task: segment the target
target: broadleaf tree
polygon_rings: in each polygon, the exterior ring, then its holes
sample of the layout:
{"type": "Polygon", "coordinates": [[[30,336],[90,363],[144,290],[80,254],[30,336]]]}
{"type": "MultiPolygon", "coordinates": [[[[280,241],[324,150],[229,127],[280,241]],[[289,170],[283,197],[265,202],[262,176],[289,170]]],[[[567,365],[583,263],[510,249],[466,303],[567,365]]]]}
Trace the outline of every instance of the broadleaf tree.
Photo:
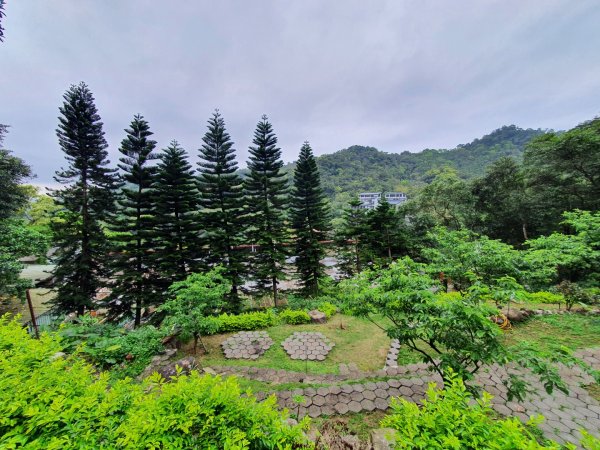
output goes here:
{"type": "Polygon", "coordinates": [[[82,82],[70,87],[63,96],[64,101],[61,107],[57,133],[59,144],[65,155],[68,166],[56,172],[54,179],[65,186],[54,191],[53,196],[61,209],[52,225],[57,252],[54,273],[56,296],[53,300],[53,309],[65,313],[76,312],[81,315],[88,309],[94,309],[96,292],[103,284],[103,279],[108,275],[106,264],[108,248],[103,222],[115,209],[115,186],[117,181],[114,169],[110,169],[102,122],[95,105],[92,93],[86,84],[82,82]]]}
{"type": "Polygon", "coordinates": [[[218,329],[218,323],[214,318],[222,309],[225,304],[226,295],[230,293],[231,287],[229,282],[224,276],[224,271],[222,267],[218,266],[208,272],[191,274],[185,280],[179,281],[170,286],[169,291],[171,298],[158,308],[158,312],[167,313],[163,326],[170,327],[173,332],[177,332],[183,340],[193,338],[194,342],[194,353],[196,352],[198,341],[204,346],[201,340],[202,335],[215,333],[218,329]]]}
{"type": "Polygon", "coordinates": [[[277,306],[279,281],[285,277],[283,270],[287,253],[285,245],[288,240],[286,217],[288,202],[288,184],[286,174],[281,171],[283,164],[281,157],[281,150],[277,146],[277,138],[267,116],[263,116],[257,125],[254,135],[253,144],[249,149],[250,155],[248,165],[249,173],[244,181],[247,220],[249,225],[247,232],[249,241],[257,245],[256,251],[250,255],[249,269],[260,293],[270,289],[275,306],[277,306]]]}

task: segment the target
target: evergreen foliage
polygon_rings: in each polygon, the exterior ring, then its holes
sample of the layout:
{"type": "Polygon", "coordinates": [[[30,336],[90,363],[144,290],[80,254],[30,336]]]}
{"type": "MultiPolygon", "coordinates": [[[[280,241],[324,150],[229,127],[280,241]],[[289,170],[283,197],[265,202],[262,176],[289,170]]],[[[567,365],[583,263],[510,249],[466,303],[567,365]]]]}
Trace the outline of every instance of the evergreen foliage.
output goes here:
{"type": "Polygon", "coordinates": [[[136,115],[126,131],[127,136],[121,142],[120,152],[123,156],[119,160],[120,178],[124,184],[120,191],[117,201],[118,208],[111,225],[113,245],[113,257],[111,263],[111,293],[106,304],[112,317],[130,316],[134,309],[135,327],[140,325],[142,308],[157,303],[157,294],[150,280],[153,277],[150,252],[154,249],[153,230],[153,221],[155,193],[153,187],[157,170],[152,164],[158,157],[153,151],[157,142],[149,138],[153,135],[147,121],[140,115],[136,115]]]}
{"type": "Polygon", "coordinates": [[[206,233],[210,247],[209,261],[214,264],[223,264],[225,271],[224,276],[231,282],[230,308],[237,311],[241,307],[238,292],[244,270],[243,253],[233,248],[243,242],[244,228],[241,216],[243,209],[243,190],[242,181],[237,173],[237,164],[235,160],[235,151],[230,137],[226,130],[224,120],[217,109],[208,123],[208,129],[203,138],[204,143],[201,148],[198,175],[198,188],[200,192],[200,203],[203,208],[203,219],[206,233]]]}
{"type": "Polygon", "coordinates": [[[158,171],[154,188],[155,202],[153,266],[159,279],[160,286],[165,289],[176,281],[180,281],[192,272],[200,268],[199,258],[203,241],[201,234],[201,226],[198,208],[199,196],[192,166],[188,161],[188,154],[176,141],[172,141],[160,156],[161,161],[158,166],[158,171]]]}
{"type": "Polygon", "coordinates": [[[287,240],[286,213],[288,202],[288,186],[286,176],[281,170],[283,163],[281,159],[281,150],[277,146],[277,138],[267,116],[263,116],[257,125],[254,135],[253,144],[250,148],[250,158],[248,164],[249,173],[244,181],[245,197],[247,205],[248,236],[252,243],[258,245],[257,251],[251,255],[249,268],[259,291],[271,290],[275,306],[277,306],[278,289],[278,281],[285,277],[283,269],[286,257],[286,253],[284,245],[287,240]]]}
{"type": "Polygon", "coordinates": [[[503,157],[496,161],[488,168],[484,177],[474,180],[472,188],[475,199],[475,209],[480,216],[478,228],[485,234],[514,244],[523,242],[528,239],[528,231],[533,227],[535,219],[532,214],[523,171],[518,163],[513,158],[503,157]]]}
{"type": "Polygon", "coordinates": [[[338,248],[338,262],[340,270],[345,276],[350,277],[355,275],[361,272],[363,267],[372,260],[367,242],[370,230],[368,226],[366,210],[361,208],[361,203],[359,199],[355,197],[344,210],[340,227],[336,230],[335,241],[338,248]]]}
{"type": "MultiPolygon", "coordinates": [[[[31,168],[20,158],[13,156],[10,151],[0,147],[0,191],[2,194],[0,198],[0,220],[10,217],[18,210],[24,206],[28,199],[26,191],[21,185],[25,179],[32,177],[31,168]]],[[[3,144],[4,137],[8,130],[8,126],[0,124],[0,146],[3,144]]]]}
{"type": "Polygon", "coordinates": [[[2,24],[2,20],[4,16],[5,18],[4,7],[4,0],[0,0],[0,42],[3,42],[4,38],[4,30],[2,24]]]}
{"type": "Polygon", "coordinates": [[[325,239],[329,226],[329,211],[326,199],[320,184],[320,175],[309,143],[305,142],[301,149],[294,173],[294,185],[292,194],[291,207],[292,224],[296,237],[296,258],[295,263],[302,289],[305,294],[312,295],[317,295],[319,290],[319,280],[324,274],[324,268],[320,261],[324,256],[325,252],[321,241],[325,239]]]}
{"type": "Polygon", "coordinates": [[[53,308],[60,312],[69,313],[75,311],[82,315],[86,309],[93,309],[93,300],[101,284],[101,279],[107,275],[105,263],[108,250],[107,242],[102,223],[114,209],[114,190],[116,181],[115,170],[106,167],[109,163],[106,150],[107,144],[104,138],[103,125],[97,111],[92,93],[84,82],[77,85],[72,85],[63,96],[64,102],[60,109],[59,125],[57,131],[60,147],[64,151],[68,165],[66,169],[57,170],[54,179],[66,187],[55,191],[53,195],[61,209],[52,227],[57,248],[56,265],[53,273],[56,285],[56,296],[53,302],[53,308]]]}
{"type": "Polygon", "coordinates": [[[383,194],[376,208],[368,213],[367,217],[368,233],[366,237],[374,259],[383,259],[388,264],[392,262],[392,258],[402,252],[404,239],[403,234],[403,227],[400,221],[400,217],[395,207],[388,202],[383,194]]]}

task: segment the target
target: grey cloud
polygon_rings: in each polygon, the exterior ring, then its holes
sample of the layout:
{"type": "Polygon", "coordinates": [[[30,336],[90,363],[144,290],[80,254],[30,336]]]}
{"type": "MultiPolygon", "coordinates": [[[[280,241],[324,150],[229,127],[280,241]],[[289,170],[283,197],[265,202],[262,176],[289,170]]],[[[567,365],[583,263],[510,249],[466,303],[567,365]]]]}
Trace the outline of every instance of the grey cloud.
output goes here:
{"type": "Polygon", "coordinates": [[[244,165],[255,124],[264,112],[271,117],[287,162],[295,159],[302,142],[308,138],[319,155],[358,143],[394,152],[456,146],[510,122],[525,127],[568,128],[599,113],[600,96],[599,9],[595,0],[479,1],[365,1],[326,2],[319,0],[250,2],[239,0],[216,2],[178,1],[160,5],[150,0],[52,0],[21,0],[7,3],[6,40],[0,47],[0,122],[13,125],[5,144],[33,165],[43,184],[64,161],[54,134],[61,97],[68,85],[84,79],[94,92],[114,161],[123,132],[136,112],[147,117],[162,148],[175,138],[193,155],[200,145],[207,119],[216,106],[222,111],[237,148],[240,163],[244,165]]]}

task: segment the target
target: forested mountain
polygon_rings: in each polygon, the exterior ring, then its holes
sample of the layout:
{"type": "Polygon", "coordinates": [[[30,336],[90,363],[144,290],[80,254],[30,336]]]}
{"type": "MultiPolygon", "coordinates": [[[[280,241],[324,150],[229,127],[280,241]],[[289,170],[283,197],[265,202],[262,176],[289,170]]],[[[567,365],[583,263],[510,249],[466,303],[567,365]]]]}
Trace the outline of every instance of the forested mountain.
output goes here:
{"type": "MultiPolygon", "coordinates": [[[[347,202],[359,192],[374,191],[397,191],[413,192],[414,187],[430,181],[434,170],[443,167],[454,167],[460,176],[466,179],[482,176],[487,166],[503,156],[510,156],[520,160],[526,144],[533,138],[545,132],[540,129],[523,129],[513,125],[505,126],[467,144],[460,145],[453,149],[426,149],[417,153],[406,152],[398,153],[387,153],[372,147],[354,146],[333,153],[320,156],[316,158],[320,172],[322,185],[326,194],[332,202],[334,213],[341,210],[347,202]]],[[[292,171],[294,163],[285,166],[285,171],[292,171]]]]}

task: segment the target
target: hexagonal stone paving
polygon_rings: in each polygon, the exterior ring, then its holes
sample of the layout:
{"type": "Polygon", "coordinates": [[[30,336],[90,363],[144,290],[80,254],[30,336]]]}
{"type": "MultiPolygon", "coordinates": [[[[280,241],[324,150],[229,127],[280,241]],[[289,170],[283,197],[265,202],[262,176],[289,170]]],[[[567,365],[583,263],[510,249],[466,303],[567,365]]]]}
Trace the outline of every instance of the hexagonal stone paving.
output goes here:
{"type": "Polygon", "coordinates": [[[283,348],[287,352],[291,359],[300,360],[306,360],[323,361],[334,346],[335,344],[331,342],[320,332],[295,332],[282,343],[283,348]]]}
{"type": "Polygon", "coordinates": [[[257,359],[267,350],[271,347],[273,341],[265,331],[252,331],[250,332],[240,332],[223,341],[221,345],[226,359],[257,359]]]}

